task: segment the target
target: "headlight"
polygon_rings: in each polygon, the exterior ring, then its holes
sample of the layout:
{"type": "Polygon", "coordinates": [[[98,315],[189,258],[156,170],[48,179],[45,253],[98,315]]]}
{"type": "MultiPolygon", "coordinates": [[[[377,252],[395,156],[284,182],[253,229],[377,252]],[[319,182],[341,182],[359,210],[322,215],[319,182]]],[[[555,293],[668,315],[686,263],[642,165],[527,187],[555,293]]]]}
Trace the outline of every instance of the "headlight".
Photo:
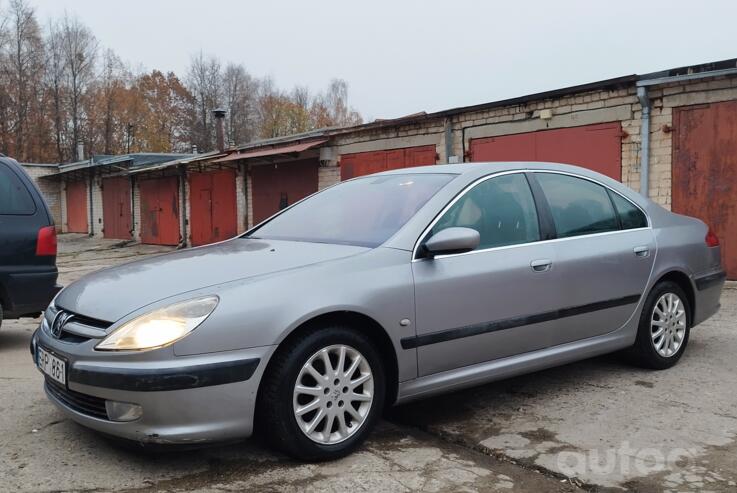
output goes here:
{"type": "Polygon", "coordinates": [[[220,299],[214,295],[181,302],[162,308],[141,316],[126,323],[109,335],[94,348],[98,350],[138,350],[158,348],[172,343],[187,335],[203,322],[212,313],[220,299]]]}

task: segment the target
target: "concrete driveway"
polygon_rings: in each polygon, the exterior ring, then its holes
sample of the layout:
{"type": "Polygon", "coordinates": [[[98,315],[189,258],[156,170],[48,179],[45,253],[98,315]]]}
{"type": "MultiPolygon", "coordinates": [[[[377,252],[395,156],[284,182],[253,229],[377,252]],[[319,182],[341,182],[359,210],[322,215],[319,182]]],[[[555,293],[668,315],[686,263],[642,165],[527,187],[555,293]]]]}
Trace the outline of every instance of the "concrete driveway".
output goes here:
{"type": "MultiPolygon", "coordinates": [[[[396,408],[360,452],[342,460],[323,464],[299,464],[272,452],[253,440],[196,451],[178,450],[148,451],[110,441],[63,418],[45,398],[40,374],[33,367],[28,351],[29,338],[38,321],[5,321],[0,332],[0,491],[212,491],[235,490],[266,491],[622,491],[737,491],[737,323],[737,289],[725,289],[719,315],[693,331],[688,350],[679,365],[666,372],[635,370],[616,356],[602,357],[396,408]]],[[[60,244],[59,268],[65,284],[89,272],[146,255],[163,253],[167,248],[122,244],[63,234],[60,244]]]]}

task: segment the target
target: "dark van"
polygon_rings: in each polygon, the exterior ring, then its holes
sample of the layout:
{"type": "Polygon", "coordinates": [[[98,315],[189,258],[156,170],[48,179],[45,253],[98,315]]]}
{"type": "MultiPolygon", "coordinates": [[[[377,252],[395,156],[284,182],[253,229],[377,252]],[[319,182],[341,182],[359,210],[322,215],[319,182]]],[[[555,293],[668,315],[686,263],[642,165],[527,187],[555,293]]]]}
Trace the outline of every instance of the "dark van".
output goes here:
{"type": "Polygon", "coordinates": [[[56,283],[58,274],[56,263],[57,246],[56,233],[53,218],[40,192],[25,171],[15,160],[0,155],[0,325],[3,319],[38,316],[48,305],[60,288],[56,283]]]}

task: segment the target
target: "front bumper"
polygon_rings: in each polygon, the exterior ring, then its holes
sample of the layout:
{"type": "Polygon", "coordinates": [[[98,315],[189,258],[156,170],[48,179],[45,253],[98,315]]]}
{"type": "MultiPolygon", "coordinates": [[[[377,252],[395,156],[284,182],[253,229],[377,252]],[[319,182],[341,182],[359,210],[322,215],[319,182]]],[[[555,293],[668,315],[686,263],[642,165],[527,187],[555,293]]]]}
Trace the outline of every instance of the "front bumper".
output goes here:
{"type": "Polygon", "coordinates": [[[110,435],[146,443],[196,443],[231,440],[250,436],[253,429],[253,418],[258,386],[269,356],[275,347],[271,346],[183,357],[174,356],[172,351],[158,350],[160,359],[140,359],[141,353],[115,354],[94,352],[87,348],[86,355],[80,345],[68,344],[52,338],[43,330],[37,330],[32,339],[31,352],[35,355],[38,345],[67,362],[67,388],[46,378],[46,392],[48,397],[65,415],[82,425],[110,435]],[[104,401],[137,404],[143,412],[137,420],[125,422],[113,421],[99,411],[104,408],[104,401]]]}

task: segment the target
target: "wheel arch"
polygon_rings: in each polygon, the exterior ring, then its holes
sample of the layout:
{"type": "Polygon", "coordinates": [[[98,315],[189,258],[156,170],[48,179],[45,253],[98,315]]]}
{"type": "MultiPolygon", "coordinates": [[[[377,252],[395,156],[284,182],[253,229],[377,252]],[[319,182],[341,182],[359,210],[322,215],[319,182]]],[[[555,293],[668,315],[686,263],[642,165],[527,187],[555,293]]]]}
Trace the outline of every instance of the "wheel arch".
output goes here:
{"type": "MultiPolygon", "coordinates": [[[[396,351],[390,337],[384,327],[371,317],[359,312],[348,310],[340,310],[320,314],[303,321],[283,338],[271,355],[264,371],[264,376],[270,371],[274,356],[292,340],[309,332],[319,330],[319,328],[331,325],[339,325],[353,328],[358,330],[369,338],[376,347],[382,359],[384,366],[386,382],[386,393],[385,406],[390,407],[396,400],[398,393],[398,361],[396,351]]],[[[262,390],[260,385],[257,394],[257,407],[261,396],[262,390]]]]}
{"type": "Polygon", "coordinates": [[[692,280],[685,272],[678,270],[670,270],[670,271],[663,273],[652,286],[653,288],[660,283],[666,281],[673,282],[681,288],[687,296],[687,300],[690,308],[689,319],[688,324],[692,325],[694,318],[694,314],[696,310],[695,289],[692,280]]]}

